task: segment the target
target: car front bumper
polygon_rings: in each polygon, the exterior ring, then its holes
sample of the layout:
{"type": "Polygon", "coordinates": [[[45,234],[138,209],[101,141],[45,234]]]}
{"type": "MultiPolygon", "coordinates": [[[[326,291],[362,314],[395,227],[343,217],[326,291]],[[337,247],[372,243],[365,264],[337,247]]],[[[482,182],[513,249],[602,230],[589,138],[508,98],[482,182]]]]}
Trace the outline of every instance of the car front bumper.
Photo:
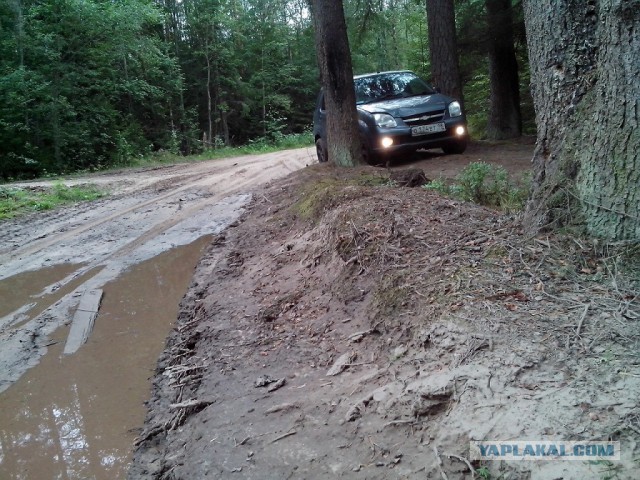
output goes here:
{"type": "Polygon", "coordinates": [[[465,142],[469,140],[467,125],[464,117],[453,119],[445,119],[445,131],[415,136],[411,135],[411,127],[405,126],[400,126],[388,129],[380,128],[376,129],[375,135],[371,136],[371,143],[370,148],[376,155],[387,156],[394,156],[400,154],[413,152],[420,149],[441,148],[456,142],[465,142]],[[390,139],[393,143],[389,146],[383,146],[384,139],[390,139]],[[463,130],[461,133],[457,131],[460,126],[463,130]]]}

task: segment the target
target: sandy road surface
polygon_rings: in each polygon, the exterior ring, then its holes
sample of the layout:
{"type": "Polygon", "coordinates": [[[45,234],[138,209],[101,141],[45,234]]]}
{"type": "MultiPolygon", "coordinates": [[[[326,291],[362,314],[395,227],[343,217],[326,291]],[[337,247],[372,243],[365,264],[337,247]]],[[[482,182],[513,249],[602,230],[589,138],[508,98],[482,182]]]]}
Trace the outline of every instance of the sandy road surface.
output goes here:
{"type": "MultiPolygon", "coordinates": [[[[8,303],[0,306],[0,391],[4,390],[41,357],[46,351],[47,337],[63,324],[70,322],[82,292],[101,287],[129,267],[178,245],[188,244],[205,235],[218,233],[238,218],[249,200],[252,188],[285,175],[315,161],[312,149],[300,149],[269,154],[243,157],[72,179],[65,184],[91,183],[106,186],[113,194],[99,201],[5,222],[0,230],[0,282],[12,282],[17,276],[62,264],[78,266],[71,274],[38,290],[19,292],[25,299],[8,308],[8,303]]],[[[41,185],[45,182],[33,182],[32,186],[41,185]]]]}

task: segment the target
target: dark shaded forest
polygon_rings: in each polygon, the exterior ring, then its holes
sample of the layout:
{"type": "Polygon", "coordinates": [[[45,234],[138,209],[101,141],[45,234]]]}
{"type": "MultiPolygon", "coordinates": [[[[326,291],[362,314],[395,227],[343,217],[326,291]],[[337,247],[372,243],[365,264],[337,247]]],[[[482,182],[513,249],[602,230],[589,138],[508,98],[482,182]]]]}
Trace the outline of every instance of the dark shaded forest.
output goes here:
{"type": "MultiPolygon", "coordinates": [[[[319,84],[311,9],[307,0],[4,0],[0,5],[0,176],[6,179],[127,165],[133,158],[163,152],[186,155],[227,146],[274,143],[285,136],[308,133],[319,84]]],[[[515,78],[524,133],[533,133],[535,129],[529,82],[523,14],[520,2],[489,0],[456,0],[455,23],[460,80],[472,135],[476,138],[504,138],[491,122],[495,92],[506,78],[515,78]],[[496,48],[505,44],[513,50],[509,76],[494,64],[496,48]]],[[[407,68],[433,82],[426,2],[422,0],[346,0],[345,11],[355,74],[407,68]]]]}

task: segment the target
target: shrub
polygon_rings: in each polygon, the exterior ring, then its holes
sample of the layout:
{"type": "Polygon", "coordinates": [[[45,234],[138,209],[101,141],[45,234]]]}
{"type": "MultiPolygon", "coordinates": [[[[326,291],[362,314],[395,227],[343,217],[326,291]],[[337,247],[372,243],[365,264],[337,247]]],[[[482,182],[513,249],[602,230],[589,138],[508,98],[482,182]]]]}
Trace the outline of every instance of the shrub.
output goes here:
{"type": "Polygon", "coordinates": [[[472,162],[460,172],[453,183],[449,184],[443,179],[435,180],[424,186],[424,188],[436,191],[444,195],[453,197],[461,200],[474,202],[483,205],[502,208],[508,211],[516,211],[522,209],[528,196],[530,180],[526,178],[519,184],[511,182],[507,172],[504,167],[491,165],[484,162],[472,162]]]}

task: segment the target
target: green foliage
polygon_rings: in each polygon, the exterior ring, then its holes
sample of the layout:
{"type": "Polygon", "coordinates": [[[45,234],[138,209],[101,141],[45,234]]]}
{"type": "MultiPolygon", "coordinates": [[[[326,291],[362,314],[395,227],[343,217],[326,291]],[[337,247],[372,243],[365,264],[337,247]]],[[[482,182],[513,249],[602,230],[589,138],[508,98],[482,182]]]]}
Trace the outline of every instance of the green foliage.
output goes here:
{"type": "Polygon", "coordinates": [[[175,64],[163,51],[153,29],[162,20],[157,10],[145,0],[132,0],[112,2],[77,0],[46,0],[41,2],[16,2],[11,12],[3,12],[3,34],[0,43],[0,96],[4,99],[0,107],[0,176],[4,178],[42,175],[44,171],[62,172],[122,163],[123,158],[146,151],[155,134],[148,132],[148,125],[169,115],[171,101],[180,91],[181,79],[175,64]]]}
{"type": "Polygon", "coordinates": [[[482,479],[486,480],[490,480],[491,478],[491,474],[489,470],[486,466],[482,466],[476,470],[476,474],[482,479]]]}
{"type": "Polygon", "coordinates": [[[488,122],[489,108],[489,100],[490,82],[487,63],[486,61],[482,61],[471,79],[464,85],[465,104],[465,108],[467,112],[467,117],[469,132],[472,138],[481,139],[486,138],[486,130],[488,122]]]}
{"type": "MultiPolygon", "coordinates": [[[[8,0],[0,5],[0,178],[24,178],[80,170],[93,170],[133,164],[157,151],[164,156],[190,155],[244,144],[248,151],[291,145],[292,136],[307,134],[319,86],[312,21],[307,0],[112,0],[56,0],[30,1],[8,0]]],[[[370,0],[344,0],[355,73],[395,69],[411,69],[428,79],[431,74],[424,2],[401,0],[378,2],[370,0]]],[[[460,60],[470,131],[475,138],[484,137],[489,97],[484,1],[463,0],[456,2],[460,60]]],[[[527,89],[529,80],[520,4],[515,3],[518,60],[520,64],[525,132],[534,130],[532,101],[527,89]]]]}
{"type": "Polygon", "coordinates": [[[34,211],[38,211],[49,210],[63,204],[75,203],[94,200],[104,196],[104,192],[100,190],[94,185],[88,185],[68,187],[60,183],[55,183],[52,188],[32,189],[25,189],[14,187],[0,186],[0,220],[11,218],[34,211]]]}
{"type": "Polygon", "coordinates": [[[442,194],[462,200],[493,207],[498,207],[508,211],[516,211],[522,209],[528,197],[530,181],[526,178],[519,184],[513,183],[509,178],[507,171],[502,167],[488,164],[484,162],[472,162],[460,172],[453,183],[448,183],[442,179],[436,179],[422,188],[436,191],[442,194]]]}

